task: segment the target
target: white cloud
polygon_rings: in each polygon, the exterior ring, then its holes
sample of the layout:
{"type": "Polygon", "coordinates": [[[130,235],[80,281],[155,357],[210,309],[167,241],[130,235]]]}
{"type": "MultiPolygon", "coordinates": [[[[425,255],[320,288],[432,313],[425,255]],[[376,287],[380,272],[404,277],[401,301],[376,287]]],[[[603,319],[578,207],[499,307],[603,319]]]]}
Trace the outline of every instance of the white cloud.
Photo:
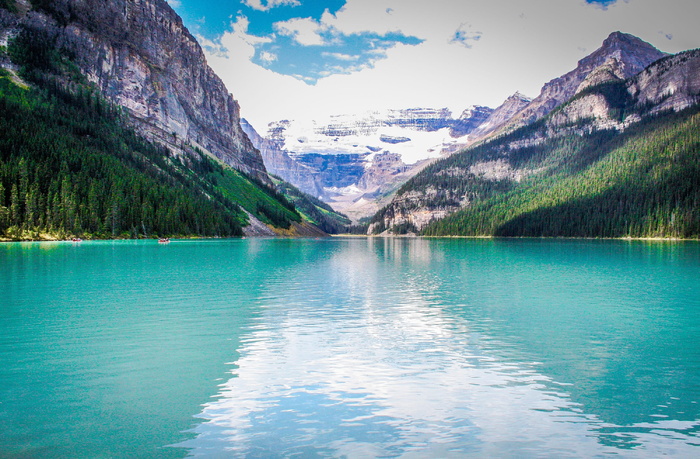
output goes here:
{"type": "Polygon", "coordinates": [[[262,52],[260,55],[260,60],[268,64],[273,62],[277,60],[277,56],[275,54],[268,52],[262,52]]]}
{"type": "Polygon", "coordinates": [[[241,104],[242,112],[258,130],[265,131],[268,122],[286,118],[314,118],[331,113],[345,113],[375,108],[446,107],[459,114],[465,107],[476,104],[494,107],[516,91],[535,97],[544,83],[573,69],[581,58],[595,50],[610,33],[617,30],[633,34],[666,52],[675,52],[700,47],[700,30],[695,22],[700,13],[700,3],[695,0],[632,0],[613,3],[604,10],[588,4],[583,0],[542,0],[535,2],[511,0],[349,0],[335,15],[327,13],[318,21],[303,19],[283,23],[285,29],[301,43],[319,44],[322,29],[344,34],[368,32],[379,34],[398,32],[423,39],[424,43],[414,46],[400,45],[382,52],[387,55],[349,75],[329,75],[311,86],[290,76],[277,74],[251,62],[255,45],[266,39],[247,35],[247,21],[243,18],[237,18],[232,31],[223,35],[217,42],[224,53],[216,53],[216,47],[207,49],[209,62],[241,104]],[[479,42],[469,41],[470,48],[449,43],[468,23],[468,32],[479,33],[479,42]]]}
{"type": "Polygon", "coordinates": [[[173,9],[177,9],[181,7],[181,1],[179,0],[167,0],[167,2],[173,9]]]}
{"type": "Polygon", "coordinates": [[[337,60],[346,61],[355,61],[360,57],[355,55],[351,55],[340,53],[324,52],[323,51],[322,56],[328,58],[333,58],[337,60]]]}
{"type": "Polygon", "coordinates": [[[282,22],[278,22],[274,24],[275,31],[281,35],[293,37],[297,42],[303,46],[324,45],[325,41],[321,34],[329,28],[310,18],[295,18],[290,20],[282,22]]]}
{"type": "Polygon", "coordinates": [[[244,0],[243,3],[248,6],[254,9],[261,11],[266,11],[273,8],[281,6],[299,6],[301,3],[297,0],[244,0]]]}

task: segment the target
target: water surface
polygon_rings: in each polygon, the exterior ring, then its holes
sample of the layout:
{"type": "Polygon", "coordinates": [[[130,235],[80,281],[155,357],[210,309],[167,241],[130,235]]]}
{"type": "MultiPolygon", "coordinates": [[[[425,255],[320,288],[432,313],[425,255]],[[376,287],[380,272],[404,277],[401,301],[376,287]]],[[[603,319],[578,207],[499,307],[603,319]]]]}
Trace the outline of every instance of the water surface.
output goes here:
{"type": "Polygon", "coordinates": [[[698,456],[700,421],[700,244],[609,241],[368,239],[295,240],[246,240],[174,241],[166,245],[150,241],[2,244],[0,257],[0,456],[19,457],[453,457],[619,457],[698,456]]]}

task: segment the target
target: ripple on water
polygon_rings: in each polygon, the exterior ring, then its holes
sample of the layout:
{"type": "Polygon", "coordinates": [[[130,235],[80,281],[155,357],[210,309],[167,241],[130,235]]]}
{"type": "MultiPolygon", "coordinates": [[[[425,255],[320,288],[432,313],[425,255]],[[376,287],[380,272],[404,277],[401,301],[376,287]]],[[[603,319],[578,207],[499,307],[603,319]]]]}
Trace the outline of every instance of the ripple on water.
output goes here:
{"type": "Polygon", "coordinates": [[[0,298],[9,298],[0,309],[4,332],[0,337],[0,429],[0,453],[20,451],[26,456],[42,456],[44,450],[71,457],[160,455],[164,444],[177,444],[193,455],[261,457],[493,457],[696,456],[698,448],[700,382],[698,248],[664,250],[610,242],[383,240],[333,240],[327,241],[234,241],[178,242],[164,247],[144,243],[87,244],[36,250],[30,245],[1,260],[7,269],[0,271],[0,298]]]}

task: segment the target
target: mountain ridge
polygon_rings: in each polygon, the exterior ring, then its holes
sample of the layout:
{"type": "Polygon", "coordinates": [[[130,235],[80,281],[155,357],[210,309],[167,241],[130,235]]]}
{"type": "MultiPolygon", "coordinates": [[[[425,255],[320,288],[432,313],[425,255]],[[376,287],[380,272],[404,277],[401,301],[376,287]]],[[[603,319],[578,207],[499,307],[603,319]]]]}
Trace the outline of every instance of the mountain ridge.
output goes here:
{"type": "Polygon", "coordinates": [[[0,5],[0,97],[0,123],[9,126],[0,138],[5,147],[0,152],[0,235],[13,239],[63,238],[71,234],[89,238],[151,237],[155,234],[177,236],[323,236],[327,234],[310,224],[274,186],[260,155],[241,128],[238,104],[208,65],[201,48],[165,0],[116,0],[108,3],[91,0],[13,0],[0,5]],[[20,121],[12,111],[23,113],[20,121]],[[42,141],[52,146],[40,148],[42,141]],[[48,172],[61,171],[56,177],[48,172]]]}
{"type": "MultiPolygon", "coordinates": [[[[568,73],[568,79],[556,79],[552,81],[568,81],[567,88],[560,87],[558,94],[573,93],[573,97],[531,122],[515,126],[523,119],[517,117],[505,124],[511,128],[493,131],[489,137],[462,152],[434,164],[408,182],[399,190],[391,203],[374,216],[370,232],[392,230],[417,232],[454,212],[472,207],[483,201],[518,188],[520,183],[529,183],[537,177],[544,177],[554,164],[546,156],[557,138],[570,138],[571,148],[576,148],[575,138],[585,139],[596,132],[610,132],[612,138],[648,118],[670,112],[675,113],[692,106],[700,101],[700,60],[696,49],[675,55],[660,58],[633,76],[623,79],[610,69],[611,61],[600,52],[595,53],[594,58],[581,60],[589,70],[575,75],[568,73]],[[525,168],[520,158],[533,155],[541,160],[530,159],[525,168]],[[581,86],[591,74],[597,81],[593,84],[581,86]],[[601,78],[594,73],[597,68],[608,75],[601,78]]],[[[622,34],[612,34],[606,49],[617,53],[615,43],[621,35],[627,43],[635,41],[622,34]]],[[[547,104],[529,105],[519,113],[535,113],[547,104]]],[[[551,93],[553,85],[550,81],[544,88],[541,96],[551,93]]],[[[630,74],[640,65],[638,61],[627,67],[630,74]]],[[[557,167],[566,167],[566,158],[558,158],[557,167]]],[[[647,57],[656,53],[641,53],[647,57]]]]}
{"type": "Polygon", "coordinates": [[[47,2],[34,0],[31,10],[14,15],[12,28],[35,34],[43,34],[55,47],[69,54],[88,80],[99,88],[103,96],[128,110],[135,128],[148,138],[177,150],[194,147],[210,153],[228,165],[270,184],[262,159],[240,127],[240,108],[221,80],[208,65],[202,49],[180,18],[165,0],[115,0],[108,2],[93,0],[64,0],[47,2]]]}
{"type": "Polygon", "coordinates": [[[576,68],[559,77],[553,79],[543,85],[540,94],[513,114],[508,118],[504,117],[499,124],[495,123],[487,129],[479,130],[470,138],[469,145],[485,139],[491,135],[504,133],[533,122],[545,116],[589,85],[602,83],[601,76],[607,80],[614,79],[626,79],[640,72],[650,64],[668,55],[658,50],[648,43],[632,35],[617,31],[610,34],[603,42],[601,46],[592,53],[579,60],[576,68]],[[592,78],[597,74],[601,77],[596,79],[592,78]]]}

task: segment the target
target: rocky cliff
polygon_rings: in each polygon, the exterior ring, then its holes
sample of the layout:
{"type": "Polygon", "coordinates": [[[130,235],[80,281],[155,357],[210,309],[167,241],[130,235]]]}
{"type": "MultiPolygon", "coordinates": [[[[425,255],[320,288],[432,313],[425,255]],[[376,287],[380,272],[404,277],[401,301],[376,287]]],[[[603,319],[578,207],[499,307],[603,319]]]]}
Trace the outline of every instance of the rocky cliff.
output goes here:
{"type": "Polygon", "coordinates": [[[490,115],[478,126],[470,132],[469,138],[472,143],[477,140],[485,138],[489,134],[499,129],[512,119],[514,115],[518,113],[530,104],[533,100],[522,94],[517,91],[515,94],[506,99],[506,101],[490,113],[490,115]]]}
{"type": "MultiPolygon", "coordinates": [[[[480,145],[432,166],[401,189],[388,206],[375,216],[371,230],[399,229],[403,231],[419,231],[428,224],[458,210],[472,206],[475,202],[511,189],[523,180],[541,174],[554,167],[578,169],[580,164],[566,165],[567,156],[547,159],[541,148],[556,139],[583,137],[602,131],[615,135],[654,115],[680,111],[700,102],[700,50],[693,50],[666,57],[642,41],[625,34],[614,33],[607,39],[602,48],[580,62],[577,69],[547,84],[539,97],[528,104],[523,97],[510,97],[508,106],[526,105],[508,120],[508,112],[498,121],[486,126],[480,135],[501,134],[487,139],[480,145]],[[642,64],[653,59],[653,63],[643,69],[642,64]],[[528,124],[523,130],[516,127],[528,124]]],[[[491,116],[499,116],[500,107],[491,116]]]]}
{"type": "Polygon", "coordinates": [[[265,181],[269,180],[261,157],[240,127],[239,106],[217,75],[208,66],[201,48],[183,24],[181,19],[164,0],[56,0],[49,2],[32,2],[34,9],[27,12],[29,4],[25,3],[12,27],[41,31],[54,39],[57,46],[71,54],[74,61],[89,80],[98,86],[107,98],[127,109],[138,130],[148,137],[176,149],[186,145],[195,146],[209,152],[229,165],[265,181]]]}
{"type": "MultiPolygon", "coordinates": [[[[268,172],[281,178],[288,182],[293,184],[301,190],[316,197],[322,196],[324,192],[322,184],[314,170],[303,164],[291,158],[283,148],[284,141],[274,134],[274,130],[269,131],[272,133],[269,137],[263,138],[246,119],[241,119],[241,127],[253,144],[260,152],[266,168],[268,172]]],[[[283,124],[286,122],[282,122],[278,124],[283,124]]]]}
{"type": "Polygon", "coordinates": [[[506,129],[513,129],[540,119],[571,98],[580,91],[588,86],[602,82],[604,78],[627,79],[637,74],[650,64],[667,55],[651,45],[634,36],[619,32],[614,32],[607,37],[600,48],[579,61],[575,69],[560,77],[554,79],[544,85],[539,95],[530,103],[510,119],[506,125],[506,129]]]}
{"type": "Polygon", "coordinates": [[[631,80],[627,86],[627,90],[638,108],[652,107],[651,112],[656,113],[666,110],[678,111],[700,102],[700,50],[696,49],[665,58],[646,69],[631,80]]]}

